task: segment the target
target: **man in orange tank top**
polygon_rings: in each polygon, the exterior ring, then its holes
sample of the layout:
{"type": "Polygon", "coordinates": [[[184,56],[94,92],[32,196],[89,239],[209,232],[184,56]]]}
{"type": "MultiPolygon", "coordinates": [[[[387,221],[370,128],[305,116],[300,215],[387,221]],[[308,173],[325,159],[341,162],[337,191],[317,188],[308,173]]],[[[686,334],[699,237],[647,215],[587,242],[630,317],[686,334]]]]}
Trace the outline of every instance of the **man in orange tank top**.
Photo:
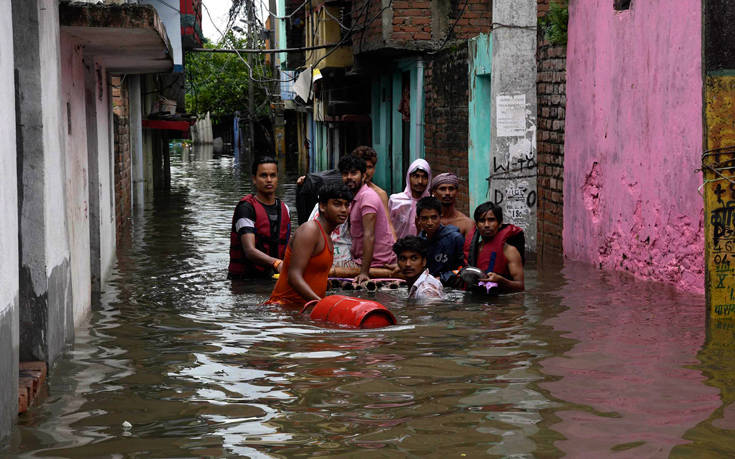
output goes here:
{"type": "Polygon", "coordinates": [[[328,276],[333,260],[333,247],[330,233],[339,225],[345,222],[348,217],[353,196],[344,184],[325,185],[319,192],[319,217],[302,224],[296,231],[287,248],[279,278],[267,303],[294,306],[302,306],[308,301],[321,299],[326,293],[328,282],[328,276]]]}

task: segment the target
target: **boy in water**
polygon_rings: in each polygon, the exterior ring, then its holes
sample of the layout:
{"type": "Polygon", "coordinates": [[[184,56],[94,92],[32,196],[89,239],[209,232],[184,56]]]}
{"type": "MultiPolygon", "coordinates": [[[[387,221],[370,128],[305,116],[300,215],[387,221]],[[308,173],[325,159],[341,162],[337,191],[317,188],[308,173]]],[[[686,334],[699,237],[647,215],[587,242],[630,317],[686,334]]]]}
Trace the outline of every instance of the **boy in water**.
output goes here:
{"type": "Polygon", "coordinates": [[[348,218],[353,195],[345,185],[326,185],[319,191],[319,217],[305,223],[298,228],[286,250],[281,274],[267,303],[274,303],[295,306],[302,306],[308,301],[319,300],[325,295],[328,284],[328,274],[332,266],[333,256],[333,245],[329,234],[348,218]]]}
{"type": "Polygon", "coordinates": [[[453,285],[457,278],[453,271],[462,266],[464,261],[464,254],[463,249],[465,241],[464,237],[454,225],[442,225],[440,221],[442,205],[438,199],[433,197],[424,197],[418,201],[416,209],[416,226],[419,231],[419,237],[427,241],[427,267],[431,275],[437,277],[445,285],[453,285]]]}
{"type": "Polygon", "coordinates": [[[476,267],[486,273],[486,277],[480,281],[497,283],[501,291],[524,291],[524,278],[523,257],[518,248],[509,242],[522,236],[523,229],[511,224],[503,224],[502,208],[492,202],[486,202],[476,208],[474,214],[476,225],[476,231],[466,242],[464,251],[467,265],[476,267]]]}
{"type": "Polygon", "coordinates": [[[393,246],[393,250],[397,257],[398,269],[405,279],[409,290],[409,299],[442,299],[445,297],[441,282],[431,275],[426,267],[427,263],[427,251],[426,242],[417,236],[407,236],[397,241],[393,246]]]}

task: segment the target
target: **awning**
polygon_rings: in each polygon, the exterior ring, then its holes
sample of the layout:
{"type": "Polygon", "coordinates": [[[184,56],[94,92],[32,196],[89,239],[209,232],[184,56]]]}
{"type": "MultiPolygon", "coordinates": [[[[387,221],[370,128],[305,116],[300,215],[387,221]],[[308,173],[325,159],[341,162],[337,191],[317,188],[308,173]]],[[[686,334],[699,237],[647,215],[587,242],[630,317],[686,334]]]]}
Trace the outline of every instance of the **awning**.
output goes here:
{"type": "Polygon", "coordinates": [[[61,32],[78,41],[84,48],[84,57],[93,57],[100,60],[111,72],[126,73],[147,73],[170,72],[173,68],[171,45],[163,25],[154,7],[149,5],[119,4],[60,3],[59,9],[61,32]]]}
{"type": "Polygon", "coordinates": [[[147,120],[142,120],[142,127],[148,129],[171,130],[181,131],[188,132],[191,125],[188,121],[160,120],[147,120]]]}

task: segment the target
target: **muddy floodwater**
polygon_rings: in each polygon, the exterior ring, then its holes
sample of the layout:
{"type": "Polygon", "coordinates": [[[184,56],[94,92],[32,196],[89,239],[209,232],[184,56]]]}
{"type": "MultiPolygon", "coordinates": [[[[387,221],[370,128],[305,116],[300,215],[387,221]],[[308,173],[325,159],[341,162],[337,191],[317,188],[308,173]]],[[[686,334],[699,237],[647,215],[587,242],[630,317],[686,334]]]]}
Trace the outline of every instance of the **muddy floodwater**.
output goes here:
{"type": "MultiPolygon", "coordinates": [[[[436,457],[731,457],[735,455],[735,338],[728,327],[706,329],[704,297],[568,261],[563,268],[527,269],[527,292],[484,301],[453,293],[445,303],[407,306],[405,290],[361,294],[382,302],[396,314],[398,326],[368,331],[328,328],[294,312],[261,305],[272,289],[272,283],[226,281],[230,221],[235,204],[250,187],[249,177],[235,166],[233,158],[195,151],[173,157],[171,193],[160,193],[136,213],[130,236],[120,244],[117,263],[105,291],[85,327],[79,329],[73,346],[53,369],[42,402],[21,417],[7,444],[0,446],[0,456],[53,457],[289,457],[301,456],[436,457]]],[[[282,183],[281,192],[295,214],[294,186],[282,183]]]]}

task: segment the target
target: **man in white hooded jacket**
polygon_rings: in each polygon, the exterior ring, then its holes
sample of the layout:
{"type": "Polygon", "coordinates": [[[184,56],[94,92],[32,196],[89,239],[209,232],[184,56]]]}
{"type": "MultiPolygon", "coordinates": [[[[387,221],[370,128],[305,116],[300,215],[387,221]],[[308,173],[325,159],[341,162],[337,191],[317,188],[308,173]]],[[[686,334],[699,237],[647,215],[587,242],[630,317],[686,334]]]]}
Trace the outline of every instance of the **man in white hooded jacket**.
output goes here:
{"type": "Polygon", "coordinates": [[[406,176],[406,186],[403,192],[390,195],[389,204],[390,219],[395,232],[396,239],[400,239],[409,235],[413,236],[417,235],[417,230],[415,225],[416,209],[416,204],[420,198],[430,195],[428,186],[432,179],[431,169],[428,162],[423,159],[416,159],[409,167],[406,176]]]}

